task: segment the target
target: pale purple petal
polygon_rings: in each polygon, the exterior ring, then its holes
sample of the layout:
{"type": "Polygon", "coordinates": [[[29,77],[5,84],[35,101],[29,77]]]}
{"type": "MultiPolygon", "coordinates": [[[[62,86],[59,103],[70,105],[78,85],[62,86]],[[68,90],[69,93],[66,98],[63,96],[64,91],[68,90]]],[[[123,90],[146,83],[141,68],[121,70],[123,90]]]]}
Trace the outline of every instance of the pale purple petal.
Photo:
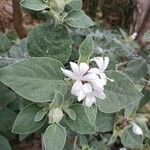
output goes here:
{"type": "Polygon", "coordinates": [[[87,74],[80,79],[83,81],[89,81],[90,82],[99,80],[99,76],[95,74],[91,73],[87,74]]]}
{"type": "Polygon", "coordinates": [[[61,70],[65,76],[66,76],[74,80],[76,79],[76,78],[72,71],[65,69],[61,68],[61,70]]]}
{"type": "Polygon", "coordinates": [[[109,62],[109,58],[107,57],[105,57],[104,60],[104,67],[103,65],[104,72],[108,66],[109,62]]]}
{"type": "Polygon", "coordinates": [[[88,94],[90,95],[86,95],[88,96],[86,97],[84,103],[86,107],[91,107],[93,103],[97,102],[96,101],[96,98],[92,95],[88,94]]]}
{"type": "Polygon", "coordinates": [[[90,83],[85,83],[83,86],[83,90],[86,95],[87,95],[87,94],[92,92],[92,87],[90,83]]]}
{"type": "Polygon", "coordinates": [[[97,90],[93,91],[94,96],[103,100],[104,98],[105,100],[106,96],[104,92],[102,91],[104,90],[97,90]]]}
{"type": "Polygon", "coordinates": [[[73,95],[78,96],[79,91],[82,90],[82,86],[83,86],[82,82],[79,80],[77,80],[72,87],[71,92],[73,95]]]}
{"type": "Polygon", "coordinates": [[[80,101],[86,97],[86,95],[82,89],[78,91],[78,101],[80,101]]]}
{"type": "Polygon", "coordinates": [[[85,74],[89,69],[89,65],[86,63],[80,63],[79,66],[79,72],[81,76],[85,74]]]}
{"type": "Polygon", "coordinates": [[[75,75],[75,76],[79,76],[79,65],[73,62],[70,62],[70,65],[72,70],[75,75]]]}
{"type": "Polygon", "coordinates": [[[91,83],[93,88],[97,90],[97,89],[102,90],[104,89],[104,85],[106,85],[106,82],[103,80],[99,79],[99,80],[92,82],[91,83]]]}
{"type": "Polygon", "coordinates": [[[87,72],[89,73],[91,73],[98,74],[99,76],[100,72],[98,68],[92,68],[87,72]]]}

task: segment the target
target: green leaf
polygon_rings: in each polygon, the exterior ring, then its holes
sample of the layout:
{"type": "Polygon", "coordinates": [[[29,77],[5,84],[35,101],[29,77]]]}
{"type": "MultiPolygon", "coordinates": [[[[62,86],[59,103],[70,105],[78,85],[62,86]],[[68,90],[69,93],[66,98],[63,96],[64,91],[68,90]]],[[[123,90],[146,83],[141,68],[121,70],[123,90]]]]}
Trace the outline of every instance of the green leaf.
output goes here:
{"type": "Polygon", "coordinates": [[[69,108],[68,108],[64,109],[64,110],[72,120],[76,120],[76,113],[74,112],[75,111],[69,108]]]}
{"type": "Polygon", "coordinates": [[[64,100],[64,98],[62,94],[56,91],[55,94],[54,98],[51,104],[50,103],[51,108],[54,108],[59,107],[63,104],[64,100]]]}
{"type": "Polygon", "coordinates": [[[134,133],[133,132],[132,127],[125,127],[123,131],[123,133],[121,137],[121,141],[124,146],[128,148],[133,148],[131,149],[136,148],[142,148],[143,143],[143,139],[142,135],[137,135],[134,133]]]}
{"type": "Polygon", "coordinates": [[[71,11],[72,10],[78,10],[76,9],[80,10],[82,7],[82,0],[70,0],[70,2],[66,5],[66,9],[71,11]]]}
{"type": "Polygon", "coordinates": [[[135,59],[130,62],[129,63],[124,71],[128,76],[136,82],[140,80],[146,76],[148,71],[146,60],[141,57],[139,58],[137,58],[135,59]]]}
{"type": "Polygon", "coordinates": [[[16,99],[16,95],[15,92],[14,92],[11,90],[6,86],[2,83],[0,81],[0,108],[4,106],[8,106],[6,105],[8,104],[14,100],[16,99]]]}
{"type": "Polygon", "coordinates": [[[106,99],[104,100],[98,100],[98,106],[100,110],[101,111],[107,113],[113,113],[119,111],[123,108],[124,108],[129,105],[135,102],[138,102],[142,97],[143,96],[141,92],[138,91],[132,81],[126,76],[125,75],[115,71],[107,71],[106,73],[108,77],[114,80],[114,82],[108,82],[106,86],[104,91],[106,95],[106,99]]]}
{"type": "Polygon", "coordinates": [[[79,50],[80,57],[79,58],[79,62],[85,62],[89,61],[90,57],[93,53],[94,45],[92,37],[92,35],[88,35],[85,40],[81,43],[79,50]]]}
{"type": "Polygon", "coordinates": [[[91,142],[90,145],[90,150],[109,150],[105,143],[103,141],[99,141],[95,140],[91,142]]]}
{"type": "Polygon", "coordinates": [[[125,112],[124,113],[125,117],[128,117],[126,118],[130,117],[135,114],[137,109],[138,109],[139,103],[140,102],[135,102],[125,107],[125,112]]]}
{"type": "Polygon", "coordinates": [[[0,69],[7,66],[16,62],[16,60],[12,58],[5,57],[1,57],[0,60],[0,69]]]}
{"type": "Polygon", "coordinates": [[[24,60],[8,66],[0,70],[0,79],[4,84],[8,86],[21,96],[29,100],[36,102],[45,102],[52,101],[54,97],[55,93],[56,90],[60,92],[62,95],[66,93],[66,86],[63,80],[63,75],[60,69],[63,65],[58,61],[54,59],[50,58],[30,58],[25,60],[24,60]]]}
{"type": "Polygon", "coordinates": [[[87,28],[91,26],[94,26],[94,24],[92,20],[81,10],[74,10],[70,12],[65,19],[65,21],[69,26],[77,28],[87,28]]]}
{"type": "Polygon", "coordinates": [[[54,125],[50,125],[46,130],[43,137],[45,148],[45,150],[62,150],[65,144],[66,138],[66,132],[65,130],[61,125],[57,124],[52,124],[54,125]]]}
{"type": "Polygon", "coordinates": [[[0,135],[0,149],[3,150],[11,150],[11,147],[7,139],[4,137],[0,135]]]}
{"type": "Polygon", "coordinates": [[[45,116],[48,112],[48,110],[47,112],[44,108],[40,110],[35,114],[35,116],[34,121],[37,122],[41,121],[45,116]]]}
{"type": "Polygon", "coordinates": [[[76,105],[75,105],[69,108],[73,109],[76,114],[76,120],[73,120],[68,117],[66,117],[66,121],[69,127],[74,131],[81,134],[89,134],[95,131],[95,126],[93,126],[91,125],[87,116],[84,109],[84,106],[78,104],[76,105]]]}
{"type": "Polygon", "coordinates": [[[20,3],[21,6],[28,9],[36,11],[41,11],[47,8],[49,8],[48,4],[44,3],[44,1],[42,0],[22,0],[20,3]]]}
{"type": "Polygon", "coordinates": [[[0,32],[0,53],[5,53],[10,49],[11,45],[11,44],[9,40],[4,34],[0,32]]]}
{"type": "Polygon", "coordinates": [[[115,115],[113,114],[107,114],[99,111],[98,110],[95,124],[96,128],[96,131],[99,131],[104,133],[105,132],[112,131],[112,130],[114,126],[115,119],[115,115]]]}
{"type": "Polygon", "coordinates": [[[27,134],[32,133],[38,130],[42,127],[46,120],[46,118],[42,119],[44,120],[38,122],[34,122],[34,120],[35,116],[40,109],[36,104],[32,103],[33,104],[30,104],[20,111],[18,115],[17,116],[17,117],[13,126],[12,132],[19,134],[27,134]]]}
{"type": "Polygon", "coordinates": [[[8,108],[4,108],[0,110],[0,131],[4,132],[11,131],[13,125],[16,117],[16,113],[10,109],[8,108]]]}
{"type": "Polygon", "coordinates": [[[88,118],[91,125],[95,125],[95,122],[97,114],[97,106],[95,105],[91,106],[90,108],[86,107],[85,108],[85,112],[88,118]]]}
{"type": "Polygon", "coordinates": [[[65,1],[63,0],[52,0],[50,1],[50,5],[51,11],[53,11],[57,14],[59,15],[64,9],[65,7],[65,1]]]}
{"type": "Polygon", "coordinates": [[[88,140],[85,135],[80,135],[79,140],[80,138],[80,144],[83,148],[84,145],[88,145],[88,140]]]}
{"type": "Polygon", "coordinates": [[[63,63],[66,63],[68,60],[71,54],[72,46],[72,40],[70,35],[66,27],[62,25],[57,25],[46,23],[44,24],[42,24],[36,27],[29,33],[28,38],[27,46],[29,53],[31,56],[40,57],[49,57],[57,59],[63,63]]]}

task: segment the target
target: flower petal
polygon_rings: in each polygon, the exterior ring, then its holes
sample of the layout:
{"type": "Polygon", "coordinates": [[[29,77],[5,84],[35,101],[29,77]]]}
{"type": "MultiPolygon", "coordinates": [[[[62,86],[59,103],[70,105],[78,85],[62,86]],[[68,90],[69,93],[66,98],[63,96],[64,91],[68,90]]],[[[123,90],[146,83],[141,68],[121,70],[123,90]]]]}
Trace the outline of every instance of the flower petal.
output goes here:
{"type": "Polygon", "coordinates": [[[73,62],[70,62],[70,65],[72,70],[75,75],[75,76],[79,76],[79,65],[73,62]]]}
{"type": "Polygon", "coordinates": [[[103,90],[96,90],[94,91],[93,92],[94,96],[101,99],[105,99],[106,97],[105,92],[104,94],[103,90]]]}
{"type": "Polygon", "coordinates": [[[77,80],[72,87],[71,92],[73,95],[78,96],[79,91],[82,90],[83,85],[81,81],[79,80],[77,80]]]}
{"type": "Polygon", "coordinates": [[[80,101],[86,97],[86,95],[83,90],[79,90],[78,93],[78,101],[80,101]]]}
{"type": "Polygon", "coordinates": [[[86,82],[83,86],[83,90],[86,95],[87,95],[87,94],[92,92],[92,88],[91,84],[87,83],[86,82]]]}
{"type": "Polygon", "coordinates": [[[79,66],[79,72],[81,76],[85,74],[89,69],[89,65],[86,63],[80,63],[79,66]]]}
{"type": "Polygon", "coordinates": [[[108,66],[109,62],[109,57],[105,57],[104,60],[104,64],[103,66],[104,72],[108,66]]]}
{"type": "Polygon", "coordinates": [[[104,85],[106,85],[106,84],[105,80],[99,79],[100,80],[93,81],[91,82],[92,86],[95,90],[103,90],[104,89],[104,85]]]}
{"type": "Polygon", "coordinates": [[[96,98],[92,95],[88,94],[90,95],[86,95],[88,96],[86,97],[84,103],[86,107],[91,107],[93,103],[97,102],[96,101],[96,98]]]}
{"type": "Polygon", "coordinates": [[[99,76],[93,73],[88,73],[90,74],[87,74],[80,79],[83,81],[89,81],[90,82],[99,80],[99,76]]]}
{"type": "Polygon", "coordinates": [[[72,71],[65,69],[61,68],[61,70],[65,76],[66,76],[74,80],[76,79],[76,78],[72,71]]]}
{"type": "Polygon", "coordinates": [[[92,68],[87,72],[89,73],[98,74],[99,76],[100,72],[98,68],[92,68]]]}

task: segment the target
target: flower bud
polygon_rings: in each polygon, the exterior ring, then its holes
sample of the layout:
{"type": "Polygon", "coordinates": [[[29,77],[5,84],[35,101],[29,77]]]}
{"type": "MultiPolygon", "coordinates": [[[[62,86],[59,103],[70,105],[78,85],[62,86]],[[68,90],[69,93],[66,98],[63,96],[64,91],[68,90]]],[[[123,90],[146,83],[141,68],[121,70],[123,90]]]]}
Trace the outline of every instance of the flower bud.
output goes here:
{"type": "Polygon", "coordinates": [[[142,129],[137,125],[138,124],[133,123],[132,122],[133,132],[138,135],[143,135],[142,129]]]}
{"type": "Polygon", "coordinates": [[[49,123],[51,124],[52,123],[59,122],[63,117],[63,112],[61,108],[55,108],[50,110],[48,115],[49,117],[49,123]]]}

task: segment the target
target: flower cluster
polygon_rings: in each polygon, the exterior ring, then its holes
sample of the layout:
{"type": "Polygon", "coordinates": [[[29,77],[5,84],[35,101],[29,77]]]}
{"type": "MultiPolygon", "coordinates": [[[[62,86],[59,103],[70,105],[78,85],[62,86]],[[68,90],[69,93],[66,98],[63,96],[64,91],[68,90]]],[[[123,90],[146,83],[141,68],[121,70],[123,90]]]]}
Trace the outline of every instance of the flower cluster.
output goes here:
{"type": "Polygon", "coordinates": [[[75,62],[70,62],[70,64],[72,71],[65,69],[61,68],[62,72],[68,77],[75,81],[72,87],[71,92],[73,95],[77,96],[78,101],[84,100],[84,105],[88,107],[92,106],[92,104],[96,102],[96,98],[102,99],[102,100],[106,98],[106,96],[104,92],[104,87],[107,83],[107,80],[110,78],[107,78],[105,73],[104,72],[106,69],[109,63],[109,59],[108,57],[102,58],[104,57],[96,57],[90,60],[96,62],[97,66],[96,68],[90,68],[90,66],[86,63],[83,62],[79,64],[73,63],[75,62]]]}

